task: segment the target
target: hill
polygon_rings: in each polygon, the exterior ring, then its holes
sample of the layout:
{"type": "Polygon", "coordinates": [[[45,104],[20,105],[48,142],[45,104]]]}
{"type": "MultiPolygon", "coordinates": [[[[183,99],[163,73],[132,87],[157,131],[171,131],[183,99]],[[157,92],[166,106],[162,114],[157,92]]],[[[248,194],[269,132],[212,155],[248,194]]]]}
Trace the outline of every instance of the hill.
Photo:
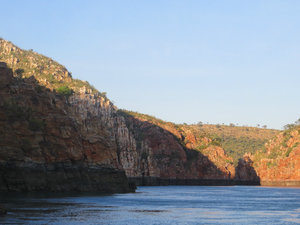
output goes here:
{"type": "Polygon", "coordinates": [[[177,124],[171,122],[167,122],[149,115],[143,114],[136,112],[124,110],[119,110],[126,114],[130,115],[142,121],[147,121],[169,131],[176,136],[182,145],[187,148],[196,150],[206,154],[204,150],[210,146],[217,146],[223,148],[228,156],[232,158],[235,166],[237,165],[239,159],[241,159],[245,153],[250,153],[254,154],[257,150],[261,149],[267,141],[276,135],[281,131],[270,129],[252,127],[228,125],[219,125],[199,124],[195,125],[177,124]]]}
{"type": "Polygon", "coordinates": [[[65,95],[70,95],[74,92],[94,94],[101,97],[105,98],[107,100],[105,93],[102,93],[97,90],[91,85],[88,82],[77,79],[73,79],[71,73],[62,65],[58,63],[50,58],[37,53],[32,50],[25,50],[21,49],[10,42],[0,38],[0,61],[5,62],[9,68],[11,68],[15,77],[22,78],[28,78],[32,76],[37,80],[40,85],[48,88],[49,89],[65,95]]]}
{"type": "MultiPolygon", "coordinates": [[[[261,149],[268,140],[280,132],[278,130],[268,129],[253,127],[242,126],[222,125],[209,125],[206,124],[202,125],[194,125],[182,126],[189,130],[196,136],[206,136],[211,138],[215,143],[220,145],[224,149],[226,153],[234,159],[236,165],[238,161],[246,153],[255,153],[259,149],[261,149]]],[[[198,145],[194,146],[197,148],[202,147],[198,145]]]]}

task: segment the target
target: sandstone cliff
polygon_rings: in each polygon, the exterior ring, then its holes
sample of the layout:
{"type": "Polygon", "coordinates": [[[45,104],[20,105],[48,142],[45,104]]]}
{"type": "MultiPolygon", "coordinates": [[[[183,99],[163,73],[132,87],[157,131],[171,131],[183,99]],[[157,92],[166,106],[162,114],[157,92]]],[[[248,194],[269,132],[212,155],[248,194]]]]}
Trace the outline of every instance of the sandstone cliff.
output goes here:
{"type": "MultiPolygon", "coordinates": [[[[260,180],[284,179],[277,174],[276,166],[271,168],[270,163],[277,161],[267,162],[256,157],[254,149],[258,149],[265,141],[279,132],[273,130],[245,127],[236,127],[220,125],[176,125],[142,114],[117,109],[103,93],[99,92],[87,82],[74,79],[66,68],[51,59],[31,51],[25,51],[4,40],[0,40],[0,61],[5,62],[9,68],[1,63],[0,91],[0,190],[23,190],[27,191],[42,190],[81,190],[86,191],[97,190],[105,192],[125,192],[130,190],[125,174],[133,181],[140,184],[259,184],[260,180]],[[253,154],[247,154],[238,161],[239,156],[249,149],[253,154]],[[266,164],[270,170],[264,168],[266,164]]],[[[297,163],[298,157],[294,144],[288,150],[295,159],[289,157],[281,162],[287,166],[287,170],[292,171],[288,164],[289,160],[293,160],[297,163]]],[[[292,175],[294,180],[299,179],[292,175]]]]}
{"type": "MultiPolygon", "coordinates": [[[[95,165],[111,169],[125,170],[127,176],[136,178],[143,177],[170,179],[196,179],[229,180],[234,177],[234,169],[231,158],[226,156],[223,149],[213,144],[209,138],[200,138],[207,145],[203,152],[192,149],[193,146],[185,145],[183,140],[182,133],[170,126],[162,126],[137,119],[126,114],[117,113],[116,107],[106,98],[105,94],[99,92],[86,82],[74,79],[65,67],[48,58],[31,51],[25,51],[4,40],[0,40],[0,60],[7,63],[13,72],[14,78],[10,78],[12,83],[4,84],[2,106],[3,130],[2,151],[3,155],[2,161],[5,166],[8,161],[14,162],[14,171],[30,164],[32,159],[40,163],[39,167],[51,163],[62,162],[70,167],[74,164],[95,165]],[[13,113],[25,113],[20,118],[13,113]]],[[[13,174],[7,174],[8,169],[3,170],[3,183],[10,183],[9,178],[13,174]]],[[[42,189],[43,185],[39,185],[42,189]]]]}
{"type": "MultiPolygon", "coordinates": [[[[119,110],[119,115],[123,116],[126,120],[126,124],[136,143],[132,150],[135,160],[130,164],[124,167],[126,173],[129,177],[156,178],[171,180],[165,182],[176,183],[175,179],[180,183],[185,184],[182,180],[187,180],[186,185],[190,182],[197,184],[196,180],[210,180],[212,184],[224,184],[229,183],[234,178],[235,170],[232,159],[226,155],[221,147],[214,145],[211,139],[204,137],[196,137],[183,130],[178,129],[177,125],[169,123],[141,114],[133,113],[123,110],[119,110]],[[205,146],[201,151],[193,148],[193,143],[197,140],[198,144],[205,146]],[[184,143],[189,138],[189,144],[184,143]]],[[[145,183],[157,182],[154,178],[148,182],[146,178],[145,183]]],[[[122,165],[127,162],[126,158],[122,165]]],[[[198,183],[202,184],[200,181],[198,183]]]]}
{"type": "Polygon", "coordinates": [[[0,191],[39,191],[43,190],[60,191],[74,190],[79,191],[124,192],[131,191],[126,177],[121,165],[119,164],[117,150],[118,146],[115,140],[117,132],[114,128],[122,125],[122,121],[115,116],[116,109],[104,95],[98,92],[86,82],[72,79],[70,73],[62,66],[50,59],[30,51],[23,51],[5,40],[0,40],[0,60],[7,63],[9,68],[2,62],[0,66],[0,179],[0,191]],[[59,87],[67,87],[63,85],[67,85],[71,93],[59,92],[59,87]]]}
{"type": "Polygon", "coordinates": [[[245,182],[253,181],[258,183],[261,184],[261,180],[257,173],[257,172],[254,167],[254,164],[252,155],[250,153],[246,153],[243,158],[239,159],[238,166],[237,164],[236,170],[235,179],[240,181],[245,182]]]}
{"type": "Polygon", "coordinates": [[[252,157],[254,162],[254,167],[257,173],[261,180],[262,185],[285,185],[289,186],[296,185],[300,185],[300,126],[298,125],[293,127],[282,132],[274,138],[265,144],[265,148],[259,151],[252,157]]]}

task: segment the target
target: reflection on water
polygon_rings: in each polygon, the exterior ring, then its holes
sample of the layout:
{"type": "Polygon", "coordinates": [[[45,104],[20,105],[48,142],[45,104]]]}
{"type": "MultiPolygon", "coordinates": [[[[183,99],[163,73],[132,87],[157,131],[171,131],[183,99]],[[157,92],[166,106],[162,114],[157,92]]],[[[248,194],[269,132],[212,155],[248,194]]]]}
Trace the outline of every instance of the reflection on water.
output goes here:
{"type": "Polygon", "coordinates": [[[296,188],[271,188],[247,186],[219,187],[193,186],[165,186],[161,187],[139,187],[136,193],[109,195],[103,196],[95,195],[85,195],[65,194],[56,195],[50,194],[28,195],[15,194],[7,195],[0,195],[2,204],[10,211],[6,217],[0,217],[0,224],[61,224],[66,225],[81,224],[111,224],[122,225],[131,224],[135,225],[150,224],[242,224],[300,224],[300,189],[296,188]]]}

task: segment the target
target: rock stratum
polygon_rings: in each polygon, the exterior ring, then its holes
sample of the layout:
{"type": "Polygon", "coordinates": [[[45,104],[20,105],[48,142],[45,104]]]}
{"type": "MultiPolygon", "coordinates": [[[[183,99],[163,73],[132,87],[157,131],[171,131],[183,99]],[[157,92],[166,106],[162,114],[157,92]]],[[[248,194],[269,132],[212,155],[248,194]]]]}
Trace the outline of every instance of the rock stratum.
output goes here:
{"type": "Polygon", "coordinates": [[[265,144],[264,148],[258,151],[251,157],[253,162],[253,166],[261,180],[261,185],[271,185],[278,186],[276,185],[287,186],[300,186],[300,125],[296,125],[282,132],[265,144]]]}
{"type": "Polygon", "coordinates": [[[115,115],[116,110],[109,100],[102,94],[94,90],[88,83],[74,80],[64,67],[45,57],[29,51],[24,51],[6,41],[0,40],[1,55],[0,74],[0,191],[95,191],[107,193],[114,192],[125,192],[132,191],[124,171],[118,161],[115,127],[122,127],[122,122],[115,115]],[[73,89],[66,89],[66,84],[73,85],[73,89]]]}
{"type": "MultiPolygon", "coordinates": [[[[179,125],[163,121],[147,115],[117,109],[103,93],[99,92],[87,82],[72,78],[71,73],[63,66],[54,61],[31,50],[22,50],[10,42],[0,39],[0,113],[0,191],[74,191],[129,192],[135,188],[130,182],[140,185],[186,184],[201,185],[263,184],[267,181],[283,179],[297,181],[299,177],[290,174],[294,171],[289,165],[290,160],[299,160],[299,155],[294,154],[294,144],[285,162],[286,168],[280,177],[275,170],[279,171],[276,166],[270,167],[269,163],[264,161],[269,155],[257,156],[257,149],[263,148],[266,141],[276,135],[282,135],[278,131],[258,128],[211,125],[179,125]],[[237,158],[249,151],[241,160],[237,158]],[[266,171],[265,165],[269,166],[266,171]]],[[[273,148],[266,147],[271,153],[273,148]]]]}

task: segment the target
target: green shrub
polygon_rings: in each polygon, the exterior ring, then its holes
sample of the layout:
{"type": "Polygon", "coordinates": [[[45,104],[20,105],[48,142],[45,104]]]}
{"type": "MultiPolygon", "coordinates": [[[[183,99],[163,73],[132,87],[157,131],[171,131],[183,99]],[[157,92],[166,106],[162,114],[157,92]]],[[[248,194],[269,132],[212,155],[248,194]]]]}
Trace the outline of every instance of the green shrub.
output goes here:
{"type": "Polygon", "coordinates": [[[222,139],[218,137],[214,137],[216,138],[213,138],[211,144],[217,146],[221,146],[222,139]]]}
{"type": "Polygon", "coordinates": [[[200,152],[208,147],[208,145],[203,144],[198,146],[197,145],[196,150],[197,150],[201,151],[200,152]]]}
{"type": "Polygon", "coordinates": [[[276,161],[274,162],[269,161],[268,163],[267,161],[267,167],[269,168],[276,167],[277,166],[277,162],[276,161]]]}
{"type": "Polygon", "coordinates": [[[273,148],[273,152],[272,150],[269,156],[268,154],[268,158],[271,159],[276,159],[280,154],[280,150],[279,150],[275,148],[274,150],[273,148]]]}
{"type": "Polygon", "coordinates": [[[290,154],[293,149],[294,148],[288,148],[287,152],[285,154],[286,157],[289,157],[290,154]]]}
{"type": "Polygon", "coordinates": [[[225,162],[232,165],[235,164],[230,160],[226,159],[225,162]]]}
{"type": "Polygon", "coordinates": [[[23,72],[24,74],[24,69],[18,68],[20,69],[15,70],[15,72],[19,78],[22,78],[23,72]]]}
{"type": "Polygon", "coordinates": [[[56,89],[56,90],[58,93],[67,97],[71,96],[73,94],[73,90],[66,86],[62,86],[56,89]]]}
{"type": "Polygon", "coordinates": [[[287,147],[288,147],[286,142],[284,142],[283,141],[282,146],[286,148],[287,147]]]}

